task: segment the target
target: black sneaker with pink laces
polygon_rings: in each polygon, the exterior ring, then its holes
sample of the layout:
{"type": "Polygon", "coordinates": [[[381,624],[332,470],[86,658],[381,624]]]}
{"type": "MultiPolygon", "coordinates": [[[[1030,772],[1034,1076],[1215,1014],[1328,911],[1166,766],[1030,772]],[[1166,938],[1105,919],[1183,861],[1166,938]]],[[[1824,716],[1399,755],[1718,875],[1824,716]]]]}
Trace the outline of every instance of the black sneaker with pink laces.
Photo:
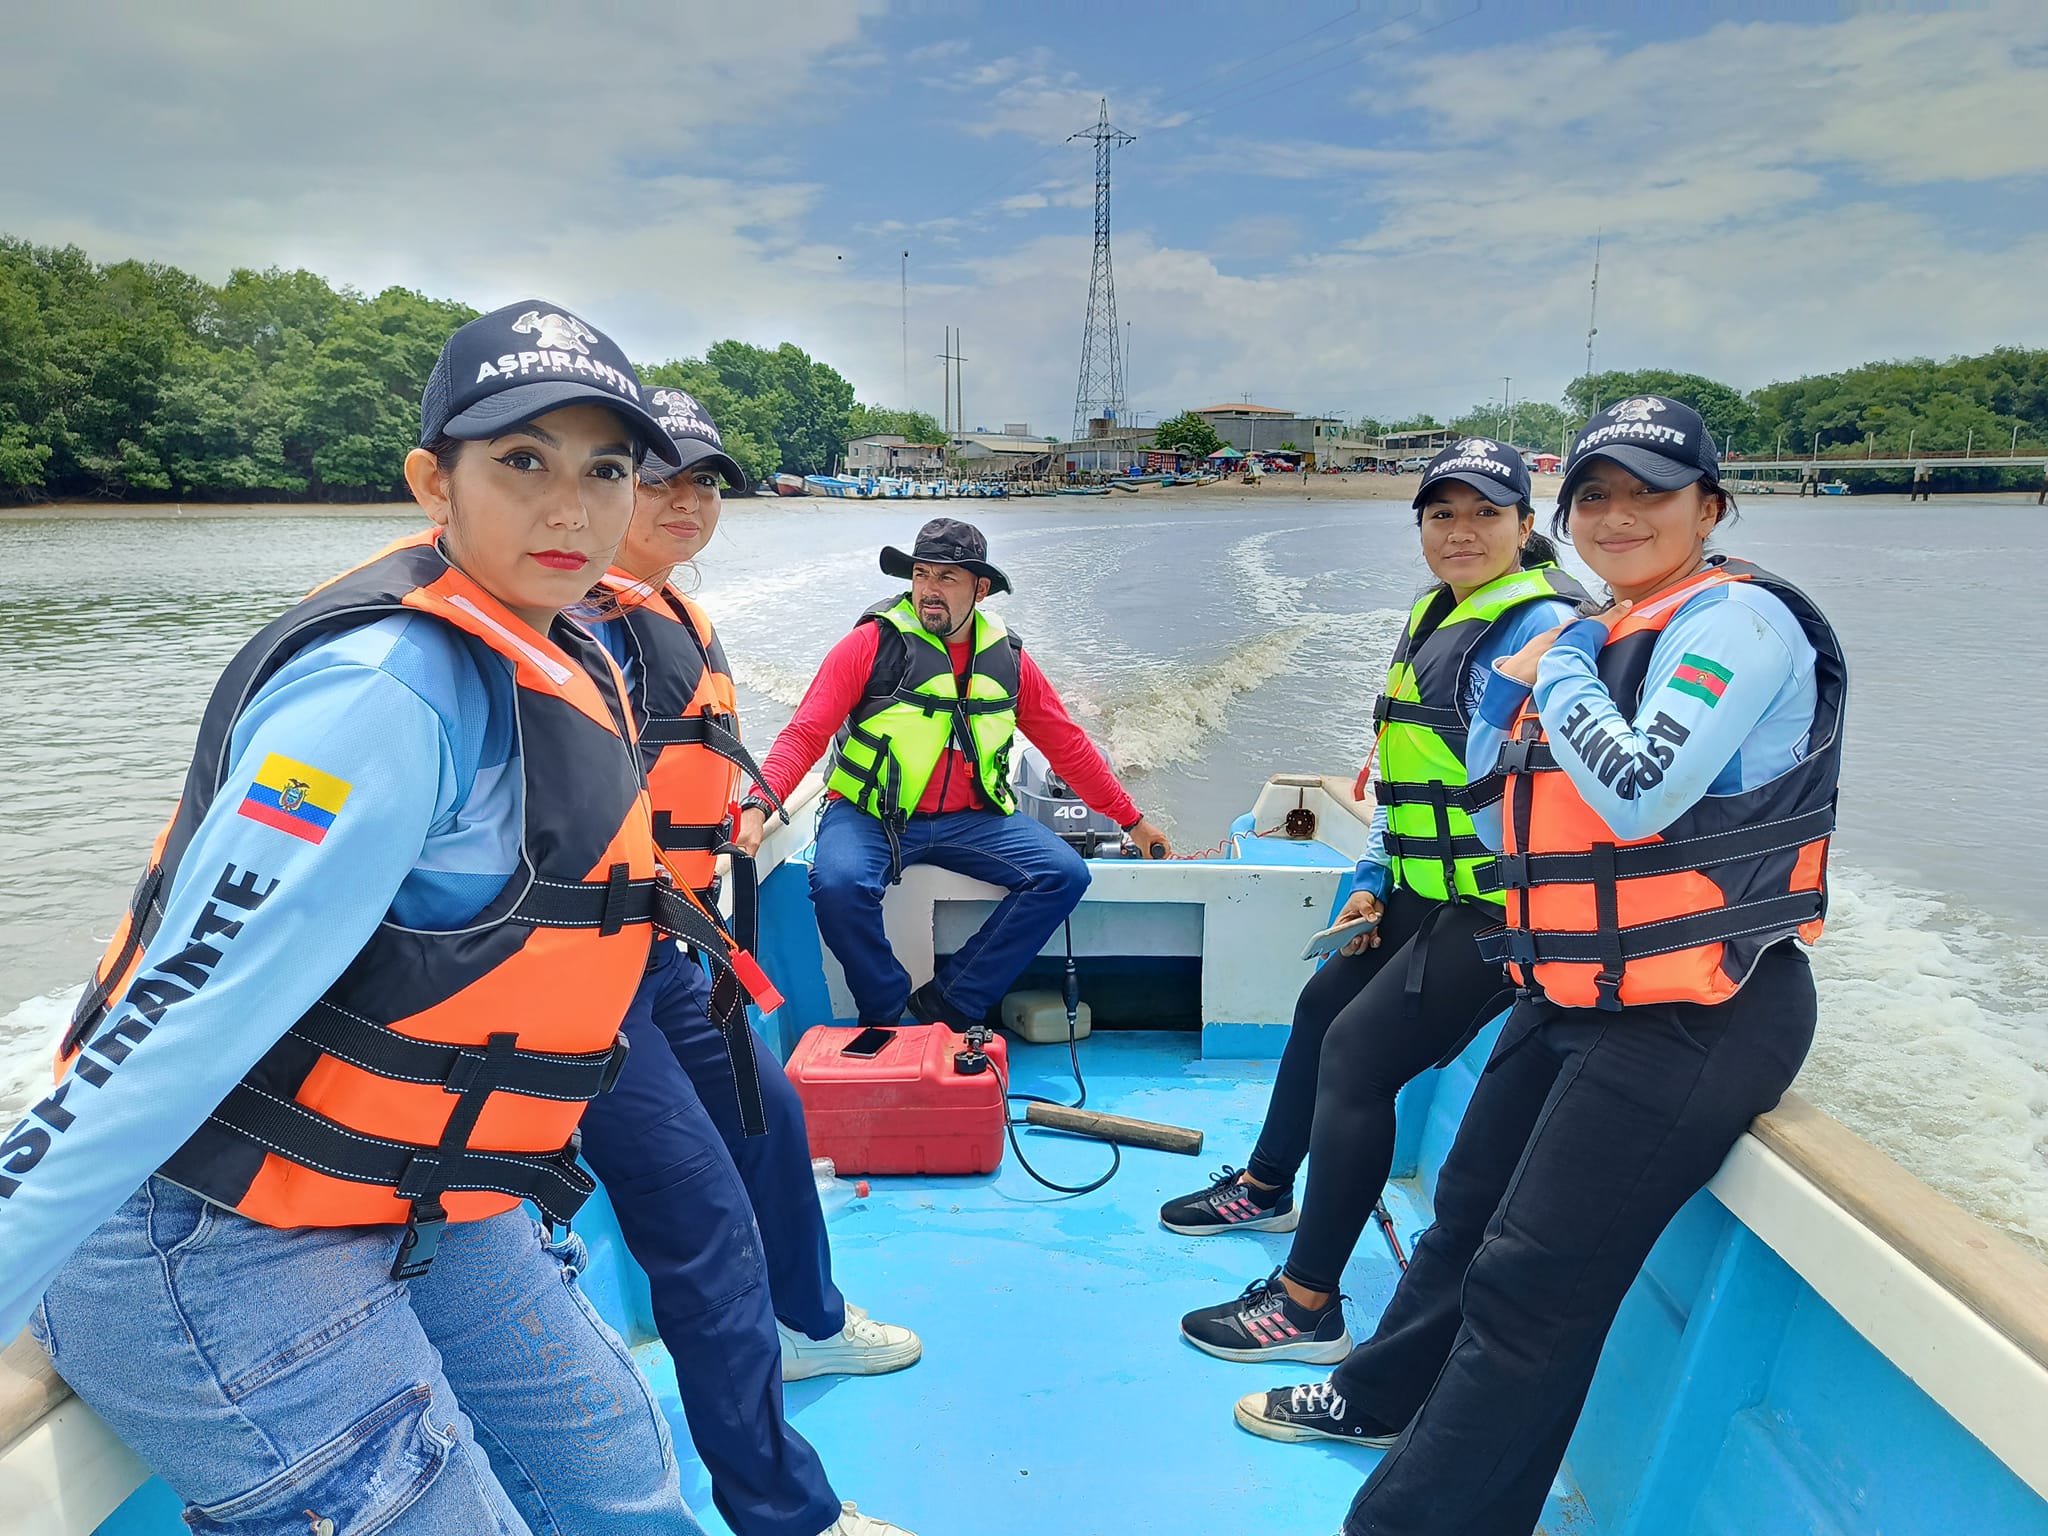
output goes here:
{"type": "Polygon", "coordinates": [[[1265,1191],[1250,1183],[1242,1170],[1226,1165],[1206,1188],[1167,1202],[1160,1209],[1160,1221],[1167,1229],[1181,1234],[1199,1236],[1231,1231],[1293,1232],[1300,1217],[1290,1187],[1265,1191]]]}

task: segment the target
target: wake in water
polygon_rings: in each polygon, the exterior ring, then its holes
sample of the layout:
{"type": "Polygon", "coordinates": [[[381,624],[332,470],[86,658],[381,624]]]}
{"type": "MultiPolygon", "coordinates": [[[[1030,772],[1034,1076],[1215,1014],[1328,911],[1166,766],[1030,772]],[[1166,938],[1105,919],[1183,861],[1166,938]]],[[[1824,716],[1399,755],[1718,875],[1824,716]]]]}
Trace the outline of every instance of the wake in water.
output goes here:
{"type": "Polygon", "coordinates": [[[1994,921],[1903,890],[1874,877],[1838,870],[1832,884],[1827,932],[1812,954],[1819,991],[1819,1024],[1812,1052],[1795,1086],[1815,1103],[1955,1201],[2048,1259],[2048,1016],[2040,1002],[2048,975],[2039,940],[1999,933],[1994,921]]]}

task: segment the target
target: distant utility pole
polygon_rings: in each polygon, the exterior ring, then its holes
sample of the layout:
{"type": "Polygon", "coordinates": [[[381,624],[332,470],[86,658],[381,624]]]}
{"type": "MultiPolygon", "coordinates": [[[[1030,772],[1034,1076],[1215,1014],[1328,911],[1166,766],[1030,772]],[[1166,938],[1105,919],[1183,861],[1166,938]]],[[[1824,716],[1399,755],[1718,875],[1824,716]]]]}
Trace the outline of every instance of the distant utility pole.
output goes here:
{"type": "Polygon", "coordinates": [[[901,326],[902,348],[902,408],[907,412],[911,407],[908,361],[907,321],[907,264],[909,252],[905,249],[902,253],[901,274],[901,326]]]}
{"type": "Polygon", "coordinates": [[[946,365],[942,390],[942,409],[945,414],[945,432],[947,453],[951,454],[953,437],[964,432],[964,417],[960,403],[961,397],[960,366],[966,359],[959,354],[959,331],[955,328],[947,327],[945,349],[938,356],[946,365]]]}
{"type": "Polygon", "coordinates": [[[1511,439],[1512,435],[1508,427],[1509,417],[1509,395],[1511,383],[1511,376],[1503,376],[1503,402],[1500,414],[1497,420],[1497,435],[1511,439]]]}
{"type": "Polygon", "coordinates": [[[1601,239],[1602,231],[1597,231],[1591,285],[1591,296],[1589,308],[1589,326],[1586,342],[1586,357],[1585,372],[1590,393],[1589,414],[1597,413],[1599,406],[1599,391],[1594,370],[1594,342],[1597,335],[1597,301],[1601,239]]]}
{"type": "Polygon", "coordinates": [[[1135,143],[1135,136],[1114,128],[1108,120],[1105,96],[1101,101],[1098,123],[1068,139],[1093,141],[1096,151],[1094,252],[1072,431],[1075,440],[1085,437],[1089,418],[1096,412],[1120,417],[1125,404],[1125,381],[1118,331],[1110,248],[1110,168],[1112,148],[1135,143]]]}

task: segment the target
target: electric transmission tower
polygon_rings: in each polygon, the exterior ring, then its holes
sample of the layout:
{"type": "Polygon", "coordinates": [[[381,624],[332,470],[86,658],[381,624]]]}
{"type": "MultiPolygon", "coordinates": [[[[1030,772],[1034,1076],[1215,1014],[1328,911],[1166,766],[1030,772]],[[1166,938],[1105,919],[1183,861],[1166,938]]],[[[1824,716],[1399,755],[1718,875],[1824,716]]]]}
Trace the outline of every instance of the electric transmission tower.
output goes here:
{"type": "Polygon", "coordinates": [[[1125,408],[1125,378],[1120,348],[1110,249],[1110,167],[1112,147],[1135,143],[1135,137],[1109,124],[1105,96],[1096,126],[1070,136],[1070,140],[1092,140],[1096,147],[1094,250],[1072,433],[1077,440],[1085,436],[1090,417],[1113,414],[1120,422],[1125,408]]]}

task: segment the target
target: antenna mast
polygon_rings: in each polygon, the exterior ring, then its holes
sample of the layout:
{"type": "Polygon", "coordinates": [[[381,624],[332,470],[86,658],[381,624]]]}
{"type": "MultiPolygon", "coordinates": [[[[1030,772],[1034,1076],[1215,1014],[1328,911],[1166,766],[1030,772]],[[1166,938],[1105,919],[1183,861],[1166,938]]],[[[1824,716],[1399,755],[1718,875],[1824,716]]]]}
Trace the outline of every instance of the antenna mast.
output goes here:
{"type": "Polygon", "coordinates": [[[1112,147],[1135,143],[1135,137],[1110,125],[1104,97],[1096,126],[1070,136],[1069,142],[1088,139],[1096,145],[1095,226],[1092,269],[1072,433],[1077,441],[1085,435],[1089,418],[1096,412],[1121,418],[1125,403],[1125,382],[1119,338],[1110,250],[1110,167],[1112,147]]]}
{"type": "Polygon", "coordinates": [[[1596,242],[1591,285],[1591,296],[1589,310],[1589,326],[1586,343],[1586,360],[1585,371],[1590,394],[1589,416],[1599,410],[1598,387],[1594,371],[1594,340],[1597,335],[1597,301],[1601,236],[1603,232],[1596,230],[1596,242]]]}

